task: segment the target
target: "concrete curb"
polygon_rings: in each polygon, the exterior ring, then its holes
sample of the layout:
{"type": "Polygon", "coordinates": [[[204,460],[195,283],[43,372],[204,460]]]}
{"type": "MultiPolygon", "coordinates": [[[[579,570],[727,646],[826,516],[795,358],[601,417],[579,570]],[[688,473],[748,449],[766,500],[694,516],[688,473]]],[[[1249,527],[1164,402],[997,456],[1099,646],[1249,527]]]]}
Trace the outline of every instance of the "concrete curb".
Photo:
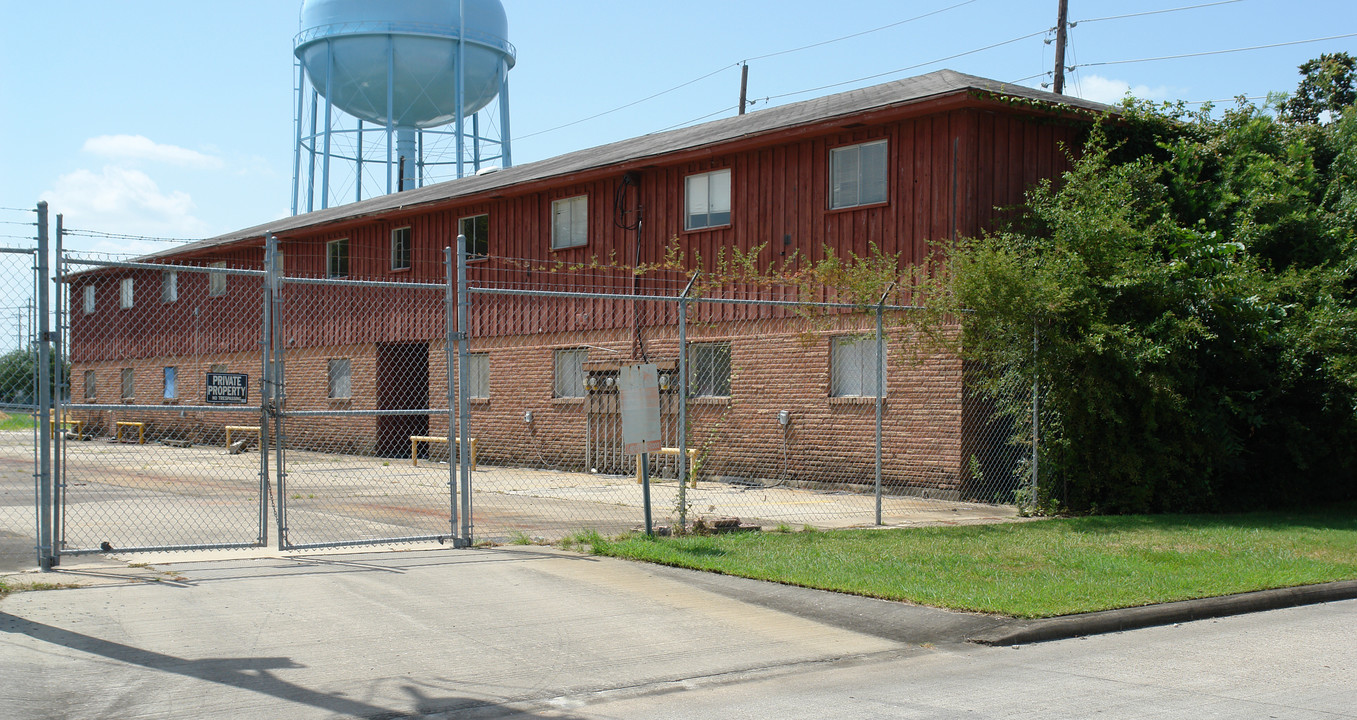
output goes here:
{"type": "Polygon", "coordinates": [[[1018,620],[968,636],[968,642],[989,645],[1011,645],[1042,642],[1213,618],[1357,598],[1357,581],[1340,581],[1329,583],[1277,589],[1069,616],[1034,620],[1018,620]]]}

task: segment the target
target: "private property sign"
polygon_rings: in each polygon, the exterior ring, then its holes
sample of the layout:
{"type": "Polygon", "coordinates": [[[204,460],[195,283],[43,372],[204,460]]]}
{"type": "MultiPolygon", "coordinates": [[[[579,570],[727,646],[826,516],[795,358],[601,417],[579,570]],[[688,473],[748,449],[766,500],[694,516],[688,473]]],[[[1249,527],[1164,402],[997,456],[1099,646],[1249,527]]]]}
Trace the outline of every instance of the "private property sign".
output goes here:
{"type": "Polygon", "coordinates": [[[624,454],[634,454],[658,452],[661,448],[659,386],[657,366],[652,363],[620,367],[618,382],[621,405],[624,441],[624,454]]]}
{"type": "Polygon", "coordinates": [[[248,399],[248,374],[216,373],[209,372],[206,376],[206,390],[205,401],[210,404],[246,404],[248,399]]]}

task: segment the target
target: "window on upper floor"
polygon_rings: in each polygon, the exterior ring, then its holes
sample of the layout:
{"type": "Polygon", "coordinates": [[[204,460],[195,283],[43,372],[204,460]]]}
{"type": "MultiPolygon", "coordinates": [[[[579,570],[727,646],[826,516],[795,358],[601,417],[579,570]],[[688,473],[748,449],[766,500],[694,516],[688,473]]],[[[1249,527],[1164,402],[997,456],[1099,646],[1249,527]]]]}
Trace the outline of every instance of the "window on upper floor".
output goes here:
{"type": "Polygon", "coordinates": [[[583,246],[588,242],[588,209],[587,196],[582,195],[552,202],[552,227],[551,246],[552,250],[583,246]]]}
{"type": "MultiPolygon", "coordinates": [[[[227,288],[227,274],[220,272],[209,272],[209,285],[208,292],[209,296],[214,297],[220,296],[226,294],[227,288]]],[[[225,269],[228,264],[224,261],[212,262],[210,267],[214,268],[225,269]]]]}
{"type": "Polygon", "coordinates": [[[723,226],[731,224],[731,170],[725,169],[717,171],[688,176],[685,180],[685,229],[692,230],[723,226]]]}
{"type": "Polygon", "coordinates": [[[831,397],[876,397],[878,393],[878,377],[884,381],[886,375],[885,348],[877,343],[874,336],[849,336],[831,338],[831,397]]]}
{"type": "Polygon", "coordinates": [[[483,214],[461,218],[459,222],[459,233],[466,237],[467,251],[470,258],[484,258],[488,256],[488,214],[483,214]]]}
{"type": "Polygon", "coordinates": [[[344,278],[349,276],[349,242],[347,238],[331,241],[326,244],[326,276],[330,278],[344,278]]]}
{"type": "Polygon", "coordinates": [[[411,241],[412,235],[410,226],[391,230],[391,267],[392,271],[401,270],[407,270],[411,268],[411,241]]]}
{"type": "Polygon", "coordinates": [[[161,279],[161,303],[171,303],[176,302],[178,298],[177,277],[177,272],[173,271],[162,272],[161,279]]]}
{"type": "Polygon", "coordinates": [[[831,209],[844,208],[885,202],[887,198],[887,144],[886,139],[872,142],[831,149],[830,156],[831,209]]]}

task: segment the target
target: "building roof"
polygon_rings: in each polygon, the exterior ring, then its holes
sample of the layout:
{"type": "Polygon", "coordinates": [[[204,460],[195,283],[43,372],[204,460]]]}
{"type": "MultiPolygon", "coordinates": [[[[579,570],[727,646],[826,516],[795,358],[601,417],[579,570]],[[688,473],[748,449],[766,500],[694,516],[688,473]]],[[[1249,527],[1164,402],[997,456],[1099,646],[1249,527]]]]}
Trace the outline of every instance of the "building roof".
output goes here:
{"type": "Polygon", "coordinates": [[[1101,113],[1110,110],[1108,105],[942,69],[932,73],[668,131],[654,133],[475,176],[466,177],[277,220],[147,256],[151,258],[195,252],[261,237],[270,232],[277,234],[378,215],[587,171],[764,135],[860,113],[911,104],[964,91],[978,91],[1026,99],[1054,108],[1064,106],[1101,113]]]}

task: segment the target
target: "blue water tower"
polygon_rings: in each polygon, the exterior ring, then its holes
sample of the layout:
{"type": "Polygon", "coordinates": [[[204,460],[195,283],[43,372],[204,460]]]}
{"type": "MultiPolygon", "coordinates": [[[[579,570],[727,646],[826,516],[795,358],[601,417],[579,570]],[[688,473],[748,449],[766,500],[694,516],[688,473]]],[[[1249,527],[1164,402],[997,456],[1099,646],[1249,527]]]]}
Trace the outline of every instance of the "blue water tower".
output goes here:
{"type": "Polygon", "coordinates": [[[297,61],[293,214],[378,194],[423,186],[427,180],[460,177],[488,168],[511,166],[507,71],[515,64],[515,50],[507,39],[507,18],[500,0],[304,0],[294,54],[297,61]]]}

